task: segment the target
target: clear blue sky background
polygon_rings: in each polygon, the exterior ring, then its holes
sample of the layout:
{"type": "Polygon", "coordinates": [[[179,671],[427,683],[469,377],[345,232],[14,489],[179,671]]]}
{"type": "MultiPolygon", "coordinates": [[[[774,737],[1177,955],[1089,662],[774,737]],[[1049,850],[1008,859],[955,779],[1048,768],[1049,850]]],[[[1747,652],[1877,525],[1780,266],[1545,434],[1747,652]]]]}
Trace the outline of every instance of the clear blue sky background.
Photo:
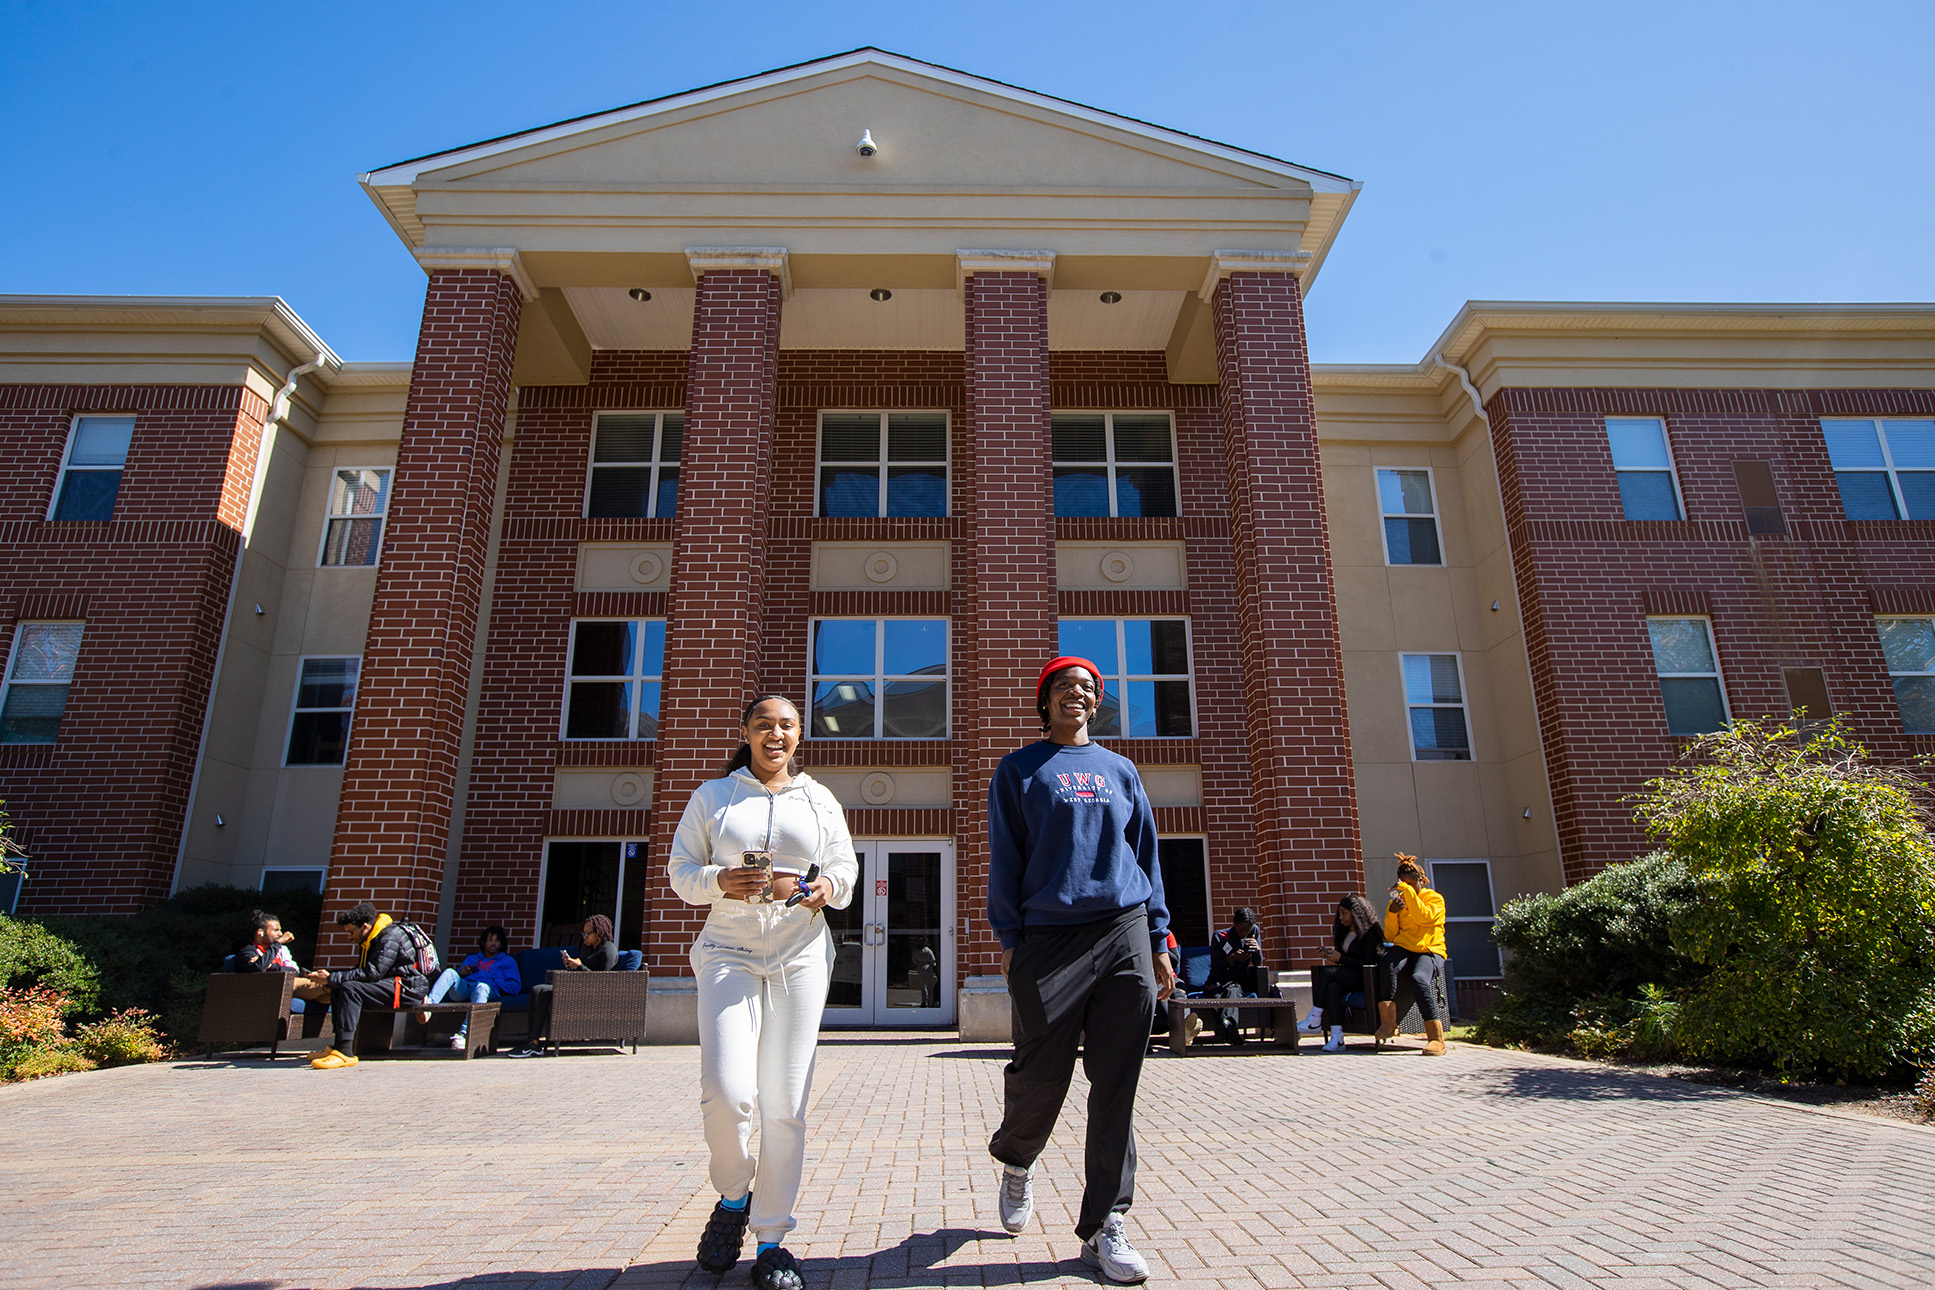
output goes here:
{"type": "Polygon", "coordinates": [[[417,155],[870,44],[1350,176],[1366,185],[1308,305],[1313,359],[1331,362],[1416,362],[1466,299],[1824,301],[1935,300],[1935,4],[1793,3],[1344,3],[1142,3],[589,3],[70,3],[0,1],[0,293],[282,295],[346,359],[411,358],[425,279],[354,180],[357,173],[417,155]]]}

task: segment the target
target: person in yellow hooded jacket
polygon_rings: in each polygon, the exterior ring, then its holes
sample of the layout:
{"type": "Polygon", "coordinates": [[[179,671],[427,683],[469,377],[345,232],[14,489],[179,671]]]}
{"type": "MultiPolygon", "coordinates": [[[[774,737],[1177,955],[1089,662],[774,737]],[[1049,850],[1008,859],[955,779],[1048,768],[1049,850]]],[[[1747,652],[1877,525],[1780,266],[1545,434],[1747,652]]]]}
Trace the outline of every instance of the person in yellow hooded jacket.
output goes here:
{"type": "Polygon", "coordinates": [[[1426,1035],[1425,1055],[1445,1054],[1443,1017],[1438,1006],[1436,977],[1448,957],[1445,935],[1446,909],[1444,898],[1430,887],[1429,877],[1415,858],[1400,853],[1397,881],[1389,890],[1383,933],[1392,944],[1381,963],[1378,975],[1379,1025],[1374,1037],[1381,1044],[1397,1034],[1395,999],[1399,974],[1409,976],[1426,1035]]]}

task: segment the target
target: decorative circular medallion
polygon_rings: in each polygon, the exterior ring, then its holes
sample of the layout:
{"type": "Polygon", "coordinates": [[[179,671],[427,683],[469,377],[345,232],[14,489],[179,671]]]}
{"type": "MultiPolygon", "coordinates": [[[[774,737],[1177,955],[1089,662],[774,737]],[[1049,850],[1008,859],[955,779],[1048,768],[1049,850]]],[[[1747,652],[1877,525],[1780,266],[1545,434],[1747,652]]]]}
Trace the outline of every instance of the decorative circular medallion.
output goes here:
{"type": "Polygon", "coordinates": [[[637,584],[648,585],[657,581],[664,574],[664,561],[657,553],[647,551],[637,556],[631,564],[630,575],[637,584]]]}
{"type": "Polygon", "coordinates": [[[614,778],[611,787],[611,797],[619,806],[634,807],[641,803],[647,795],[648,787],[644,777],[636,773],[624,773],[614,778]]]}
{"type": "Polygon", "coordinates": [[[1133,557],[1126,551],[1117,550],[1108,552],[1101,558],[1100,571],[1111,582],[1120,583],[1125,581],[1133,575],[1135,568],[1133,557]]]}
{"type": "Polygon", "coordinates": [[[866,576],[873,583],[884,583],[892,580],[898,572],[898,561],[896,556],[887,551],[877,551],[866,557],[863,568],[866,576]]]}
{"type": "Polygon", "coordinates": [[[896,785],[892,776],[888,773],[876,771],[865,775],[860,782],[860,795],[869,805],[876,806],[884,805],[892,801],[896,792],[896,785]]]}

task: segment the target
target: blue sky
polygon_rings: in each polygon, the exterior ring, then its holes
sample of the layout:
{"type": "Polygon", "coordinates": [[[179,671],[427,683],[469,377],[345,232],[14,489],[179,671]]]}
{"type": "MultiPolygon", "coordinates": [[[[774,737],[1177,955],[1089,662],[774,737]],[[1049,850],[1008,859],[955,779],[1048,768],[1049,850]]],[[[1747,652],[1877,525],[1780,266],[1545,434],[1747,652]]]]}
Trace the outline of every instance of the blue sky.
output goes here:
{"type": "Polygon", "coordinates": [[[1675,3],[1164,3],[587,3],[130,4],[0,0],[0,293],[282,295],[345,359],[400,360],[411,357],[425,279],[354,181],[359,172],[428,152],[870,44],[1353,177],[1365,188],[1308,302],[1312,357],[1319,362],[1415,362],[1466,299],[1825,301],[1935,300],[1934,4],[1675,3]]]}

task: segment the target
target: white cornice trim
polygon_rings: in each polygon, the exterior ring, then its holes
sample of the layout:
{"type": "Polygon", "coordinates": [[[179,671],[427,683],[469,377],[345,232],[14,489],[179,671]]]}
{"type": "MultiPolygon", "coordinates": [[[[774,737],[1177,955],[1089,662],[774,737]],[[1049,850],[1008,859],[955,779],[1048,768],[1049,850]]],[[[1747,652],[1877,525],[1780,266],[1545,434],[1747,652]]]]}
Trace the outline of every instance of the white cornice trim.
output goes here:
{"type": "Polygon", "coordinates": [[[729,270],[760,270],[770,273],[779,279],[783,299],[791,297],[793,291],[788,250],[783,247],[692,246],[684,249],[695,283],[705,272],[729,270]]]}
{"type": "Polygon", "coordinates": [[[35,295],[0,295],[0,331],[41,327],[99,327],[120,330],[152,329],[158,331],[206,328],[211,324],[224,327],[260,329],[300,363],[321,357],[324,376],[341,368],[341,360],[281,297],[179,297],[35,295]]]}
{"type": "Polygon", "coordinates": [[[1007,272],[1030,273],[1041,278],[1052,289],[1056,252],[1048,250],[958,249],[957,253],[957,291],[965,296],[966,280],[976,273],[1007,272]]]}
{"type": "Polygon", "coordinates": [[[1209,267],[1199,294],[1203,302],[1210,302],[1219,283],[1235,272],[1266,272],[1289,273],[1301,279],[1312,267],[1314,258],[1310,252],[1302,250],[1216,250],[1211,253],[1209,267]]]}
{"type": "Polygon", "coordinates": [[[1635,333],[1796,335],[1901,332],[1925,335],[1935,331],[1935,303],[1698,303],[1470,301],[1463,306],[1430,350],[1460,363],[1485,331],[1578,335],[1606,331],[1627,335],[1635,333]]]}
{"type": "Polygon", "coordinates": [[[414,252],[417,261],[426,273],[443,270],[483,269],[499,272],[510,278],[518,287],[526,304],[538,299],[539,289],[524,267],[517,249],[507,248],[447,247],[424,247],[414,252]]]}

